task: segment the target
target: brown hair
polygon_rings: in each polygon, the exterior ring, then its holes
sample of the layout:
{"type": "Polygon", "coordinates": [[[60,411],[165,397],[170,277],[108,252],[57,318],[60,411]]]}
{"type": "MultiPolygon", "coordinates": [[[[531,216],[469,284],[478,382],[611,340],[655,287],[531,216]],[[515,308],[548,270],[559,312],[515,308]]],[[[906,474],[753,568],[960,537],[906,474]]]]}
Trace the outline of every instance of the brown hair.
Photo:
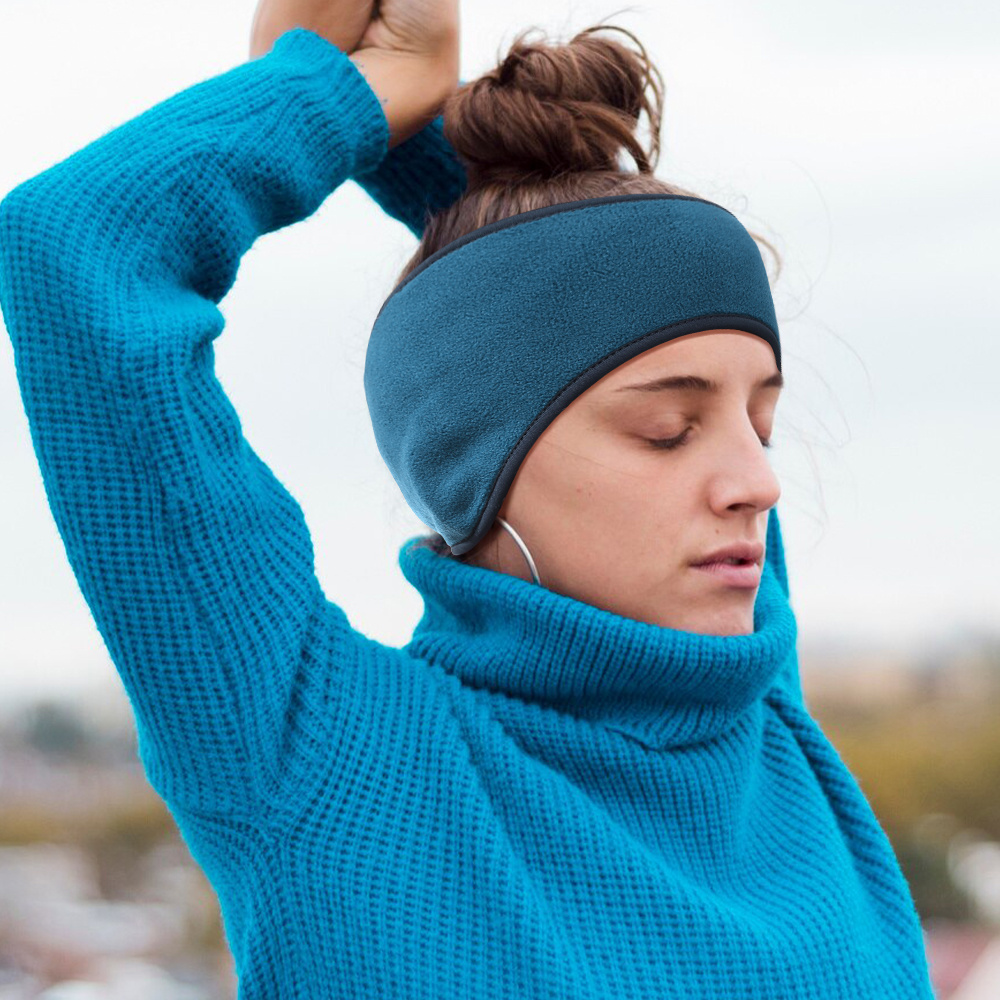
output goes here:
{"type": "MultiPolygon", "coordinates": [[[[399,275],[397,284],[435,251],[472,230],[519,213],[564,202],[619,194],[658,193],[704,196],[653,176],[659,156],[664,85],[662,76],[636,35],[624,28],[599,23],[580,31],[564,44],[527,38],[537,27],[522,30],[496,68],[458,87],[443,104],[443,133],[467,171],[467,188],[453,204],[427,219],[420,244],[399,275]],[[646,113],[651,145],[645,150],[635,135],[642,113],[646,113]],[[635,48],[598,33],[618,30],[634,43],[635,48]],[[618,161],[622,150],[633,159],[637,170],[623,168],[618,161]]],[[[475,551],[457,556],[436,531],[427,542],[438,554],[464,559],[475,551]]],[[[766,246],[776,261],[775,280],[781,269],[780,254],[768,240],[750,230],[755,241],[766,246]]]]}

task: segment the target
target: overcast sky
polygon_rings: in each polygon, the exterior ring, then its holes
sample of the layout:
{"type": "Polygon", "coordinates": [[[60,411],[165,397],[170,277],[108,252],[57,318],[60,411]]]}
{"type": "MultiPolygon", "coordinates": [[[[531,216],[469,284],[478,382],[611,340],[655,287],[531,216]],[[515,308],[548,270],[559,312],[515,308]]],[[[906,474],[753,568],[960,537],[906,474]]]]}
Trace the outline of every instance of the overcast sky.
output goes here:
{"type": "MultiPolygon", "coordinates": [[[[607,15],[640,36],[667,81],[663,146],[657,173],[720,202],[778,245],[786,265],[775,291],[786,379],[771,456],[784,490],[780,500],[793,598],[803,645],[838,639],[920,649],[970,629],[995,632],[1000,621],[1000,474],[1000,322],[997,305],[1000,150],[1000,17],[995,3],[716,1],[694,4],[652,0],[623,9],[612,3],[463,0],[463,79],[488,70],[518,31],[534,23],[561,39],[607,15]]],[[[396,646],[407,641],[422,603],[395,564],[399,544],[424,528],[406,505],[377,452],[362,389],[364,353],[371,322],[416,239],[348,181],[309,220],[260,238],[245,256],[235,285],[222,304],[227,329],[216,343],[216,372],[239,413],[247,439],[302,505],[311,528],[321,583],[361,631],[396,646]]],[[[0,194],[156,103],[245,60],[253,2],[4,0],[0,4],[0,194]]],[[[0,637],[0,704],[40,692],[90,689],[113,680],[113,667],[74,578],[46,502],[17,386],[10,340],[0,337],[0,637]]]]}

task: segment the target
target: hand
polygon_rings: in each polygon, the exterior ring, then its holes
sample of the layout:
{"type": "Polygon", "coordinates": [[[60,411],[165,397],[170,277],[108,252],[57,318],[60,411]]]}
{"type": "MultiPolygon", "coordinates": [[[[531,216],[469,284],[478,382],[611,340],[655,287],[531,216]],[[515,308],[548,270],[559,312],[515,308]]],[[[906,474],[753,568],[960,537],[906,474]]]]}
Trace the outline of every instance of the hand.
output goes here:
{"type": "Polygon", "coordinates": [[[355,47],[360,50],[371,48],[419,57],[442,57],[446,55],[457,55],[457,44],[459,25],[459,8],[457,0],[382,0],[355,47]]]}
{"type": "Polygon", "coordinates": [[[306,28],[325,38],[344,52],[350,52],[356,47],[372,21],[373,0],[258,0],[252,23],[250,37],[250,58],[256,58],[270,51],[278,37],[295,27],[306,28]]]}
{"type": "Polygon", "coordinates": [[[379,99],[388,124],[390,148],[418,131],[438,113],[446,97],[457,87],[459,72],[459,0],[382,0],[376,13],[373,0],[258,0],[251,31],[250,51],[251,59],[269,52],[277,38],[294,27],[310,29],[348,54],[379,99]]]}
{"type": "Polygon", "coordinates": [[[392,147],[418,131],[438,114],[445,99],[459,84],[459,0],[382,0],[379,11],[370,23],[350,56],[380,100],[389,128],[388,147],[392,147]]]}

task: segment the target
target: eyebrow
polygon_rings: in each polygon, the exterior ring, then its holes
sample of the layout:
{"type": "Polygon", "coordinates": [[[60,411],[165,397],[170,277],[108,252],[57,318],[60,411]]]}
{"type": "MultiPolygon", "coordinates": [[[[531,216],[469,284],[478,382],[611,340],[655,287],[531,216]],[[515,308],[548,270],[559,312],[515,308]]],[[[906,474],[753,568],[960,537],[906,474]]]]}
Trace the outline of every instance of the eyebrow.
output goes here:
{"type": "MultiPolygon", "coordinates": [[[[651,392],[670,390],[697,391],[716,393],[721,391],[721,385],[713,380],[694,375],[671,375],[640,383],[618,387],[617,392],[632,390],[651,392]]],[[[769,388],[783,388],[784,382],[783,374],[779,371],[755,383],[754,389],[769,388]]]]}

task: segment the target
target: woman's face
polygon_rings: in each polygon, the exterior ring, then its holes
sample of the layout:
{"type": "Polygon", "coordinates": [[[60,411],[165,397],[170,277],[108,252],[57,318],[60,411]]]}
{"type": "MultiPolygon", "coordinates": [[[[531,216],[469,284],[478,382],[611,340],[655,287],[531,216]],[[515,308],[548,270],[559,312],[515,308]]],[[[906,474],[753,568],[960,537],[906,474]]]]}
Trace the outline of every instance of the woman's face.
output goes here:
{"type": "MultiPolygon", "coordinates": [[[[733,330],[713,330],[683,336],[649,350],[618,367],[573,401],[545,430],[523,461],[499,512],[529,547],[544,587],[632,619],[704,634],[728,635],[752,633],[754,603],[759,585],[737,588],[717,575],[691,566],[716,549],[737,542],[765,543],[767,512],[779,499],[780,488],[762,441],[771,438],[780,385],[760,387],[756,383],[779,375],[771,345],[755,335],[733,330]],[[678,375],[694,376],[719,384],[716,392],[696,388],[634,389],[635,384],[678,375]],[[672,449],[651,442],[678,440],[672,449]]],[[[498,522],[466,560],[531,581],[531,572],[515,542],[498,522]]]]}

